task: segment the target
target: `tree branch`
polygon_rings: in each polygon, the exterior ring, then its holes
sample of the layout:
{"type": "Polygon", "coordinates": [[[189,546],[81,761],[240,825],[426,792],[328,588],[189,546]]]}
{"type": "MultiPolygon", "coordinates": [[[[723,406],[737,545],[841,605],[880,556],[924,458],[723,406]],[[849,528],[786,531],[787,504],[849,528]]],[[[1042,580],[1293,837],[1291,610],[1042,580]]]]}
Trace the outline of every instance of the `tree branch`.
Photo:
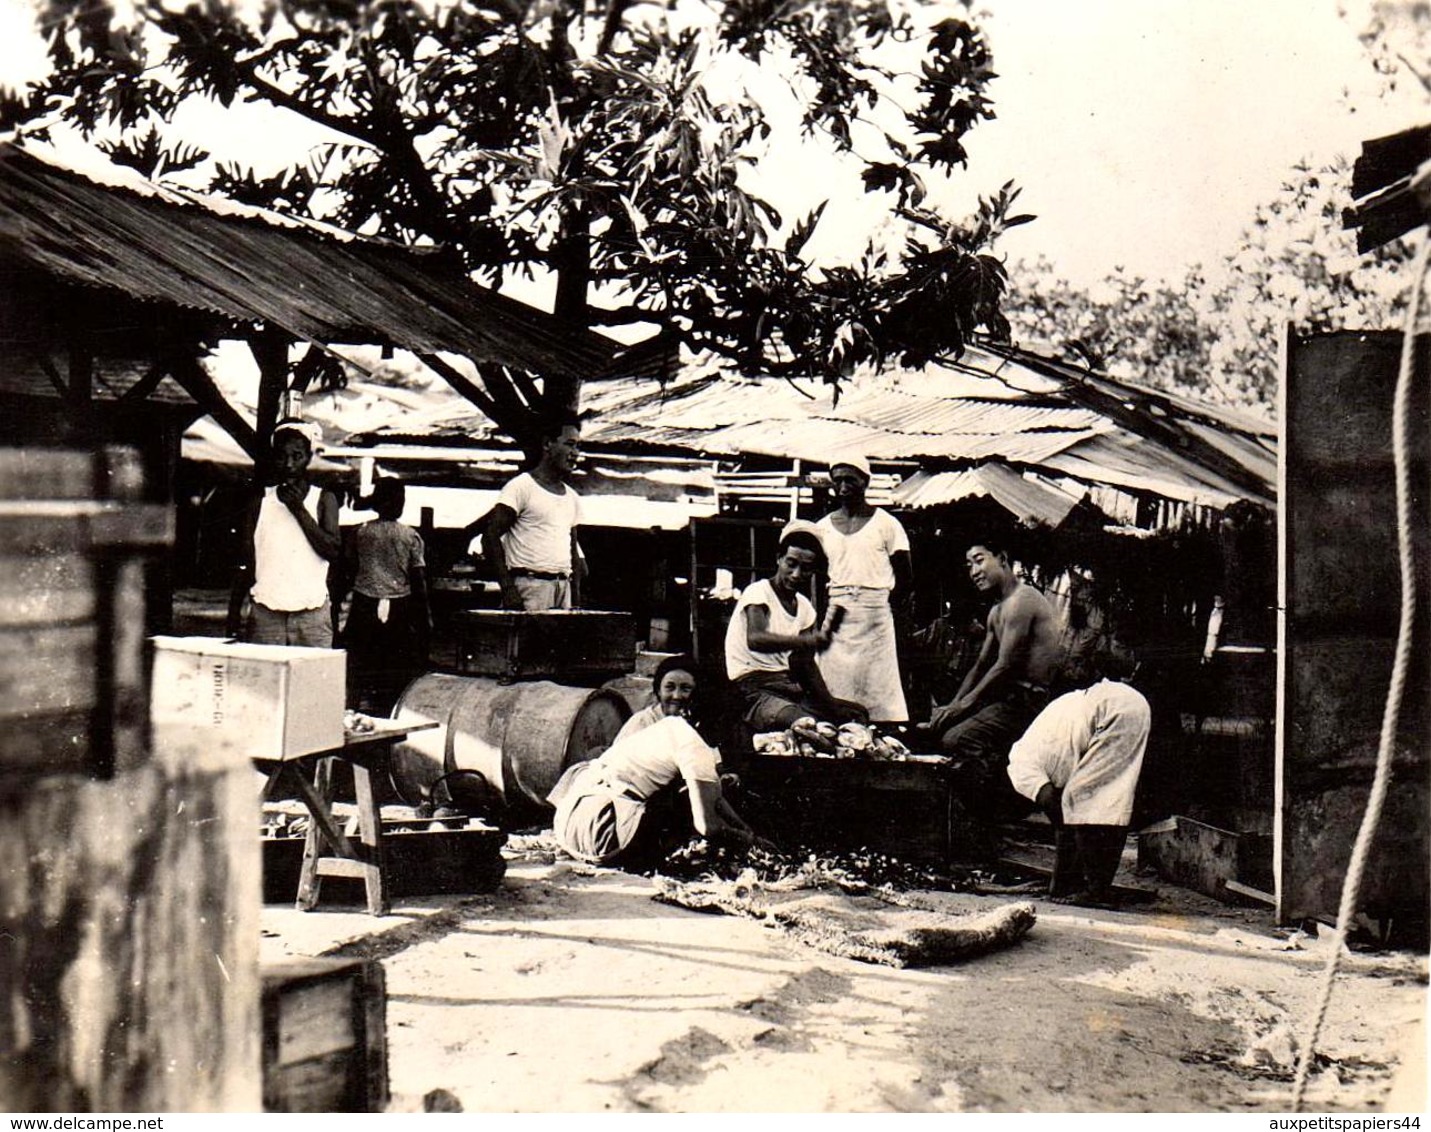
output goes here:
{"type": "Polygon", "coordinates": [[[609,5],[604,22],[596,53],[602,56],[606,55],[610,51],[617,33],[620,29],[622,20],[631,0],[609,0],[609,5]]]}
{"type": "Polygon", "coordinates": [[[250,85],[256,94],[274,105],[298,114],[315,123],[364,143],[376,149],[383,150],[382,140],[376,134],[355,120],[332,114],[308,103],[276,86],[246,66],[241,66],[250,85]]]}
{"type": "Polygon", "coordinates": [[[514,420],[509,418],[489,394],[438,355],[431,353],[418,353],[418,358],[445,380],[455,391],[468,400],[497,425],[516,439],[530,431],[530,420],[514,420]]]}

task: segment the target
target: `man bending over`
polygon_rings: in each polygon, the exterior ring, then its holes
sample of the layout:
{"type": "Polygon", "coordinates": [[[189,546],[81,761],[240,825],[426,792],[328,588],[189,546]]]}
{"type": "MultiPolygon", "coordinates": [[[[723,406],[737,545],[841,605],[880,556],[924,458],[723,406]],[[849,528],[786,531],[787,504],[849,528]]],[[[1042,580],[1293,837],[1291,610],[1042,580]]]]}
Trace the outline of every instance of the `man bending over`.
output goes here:
{"type": "Polygon", "coordinates": [[[1135,792],[1149,736],[1151,714],[1148,701],[1130,685],[1104,677],[1088,688],[1069,692],[1049,704],[1012,748],[1007,774],[1015,790],[1042,808],[1056,829],[1056,859],[1049,895],[1058,902],[1097,907],[1115,907],[1113,883],[1133,811],[1135,792]]]}

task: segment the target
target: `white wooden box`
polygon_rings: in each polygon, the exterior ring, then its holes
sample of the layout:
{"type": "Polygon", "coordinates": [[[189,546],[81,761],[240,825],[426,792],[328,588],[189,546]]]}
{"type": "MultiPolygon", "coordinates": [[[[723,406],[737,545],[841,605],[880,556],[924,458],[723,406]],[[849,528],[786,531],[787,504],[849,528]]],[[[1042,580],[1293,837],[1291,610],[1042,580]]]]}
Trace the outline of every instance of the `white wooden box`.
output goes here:
{"type": "Polygon", "coordinates": [[[343,746],[346,687],[346,653],[340,650],[234,643],[206,637],[156,637],[152,678],[151,717],[156,724],[181,724],[201,732],[210,731],[229,748],[253,758],[273,760],[288,759],[343,746]]]}

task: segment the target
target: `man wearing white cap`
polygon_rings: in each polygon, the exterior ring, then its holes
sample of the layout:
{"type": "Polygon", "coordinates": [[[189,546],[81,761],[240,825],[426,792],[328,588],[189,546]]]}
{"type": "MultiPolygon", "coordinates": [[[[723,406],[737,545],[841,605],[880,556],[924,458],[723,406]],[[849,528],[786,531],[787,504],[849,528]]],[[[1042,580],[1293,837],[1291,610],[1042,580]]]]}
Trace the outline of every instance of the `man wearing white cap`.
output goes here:
{"type": "Polygon", "coordinates": [[[250,506],[245,523],[246,533],[230,599],[228,634],[236,637],[245,629],[240,616],[245,597],[252,597],[245,637],[254,643],[330,648],[334,637],[328,585],[329,563],[340,556],[339,505],[336,494],[309,482],[308,471],[320,434],[316,424],[287,419],[276,426],[272,439],[271,483],[250,506]]]}
{"type": "Polygon", "coordinates": [[[885,510],[871,506],[865,498],[872,474],[867,458],[852,455],[833,462],[829,474],[840,507],[815,524],[828,560],[828,590],[830,606],[844,609],[838,632],[817,661],[822,678],[834,697],[862,704],[873,721],[907,722],[908,714],[898,664],[893,604],[912,593],[912,571],[909,539],[901,524],[885,510]]]}

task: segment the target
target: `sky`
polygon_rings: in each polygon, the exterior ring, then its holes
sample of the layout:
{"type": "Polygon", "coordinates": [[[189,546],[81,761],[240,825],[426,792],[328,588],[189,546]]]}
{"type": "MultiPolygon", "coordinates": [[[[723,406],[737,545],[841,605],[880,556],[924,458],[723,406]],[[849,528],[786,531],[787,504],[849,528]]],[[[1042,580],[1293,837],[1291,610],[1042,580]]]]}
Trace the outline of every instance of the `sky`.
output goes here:
{"type": "MultiPolygon", "coordinates": [[[[1338,0],[989,0],[981,24],[991,44],[998,79],[990,85],[996,119],[978,124],[964,140],[971,159],[943,197],[956,216],[971,211],[979,194],[990,195],[1008,180],[1022,188],[1016,211],[1034,213],[1037,221],[1009,232],[997,249],[1013,261],[1045,255],[1069,279],[1089,286],[1119,267],[1150,278],[1179,279],[1191,264],[1213,265],[1236,248],[1258,205],[1274,196],[1299,160],[1357,156],[1362,141],[1431,120],[1431,99],[1410,80],[1389,95],[1356,37],[1364,19],[1338,17],[1338,0]]],[[[888,203],[885,195],[865,196],[852,179],[826,213],[816,250],[828,252],[843,230],[863,227],[888,203]]],[[[790,181],[832,183],[833,170],[813,178],[811,154],[786,163],[790,181]]],[[[776,203],[793,208],[800,192],[775,188],[776,203]]]]}
{"type": "Polygon", "coordinates": [[[1361,23],[1339,19],[1336,0],[1102,0],[1074,3],[994,2],[988,29],[1000,78],[993,89],[998,119],[973,131],[970,164],[996,184],[1011,177],[1025,188],[1020,202],[1040,220],[1011,234],[1005,250],[1015,256],[1043,253],[1072,275],[1099,277],[1118,266],[1157,277],[1234,249],[1257,204],[1273,195],[1299,159],[1358,155],[1360,143],[1431,119],[1431,102],[1414,82],[1384,100],[1376,96],[1382,85],[1355,36],[1361,23]]]}
{"type": "MultiPolygon", "coordinates": [[[[991,42],[999,77],[992,86],[997,119],[976,126],[967,139],[971,163],[945,194],[957,214],[1010,179],[1022,187],[1021,210],[1037,214],[1038,221],[1009,233],[999,249],[1012,260],[1045,256],[1072,281],[1090,285],[1117,267],[1153,278],[1178,278],[1192,263],[1213,263],[1234,249],[1257,204],[1273,196],[1298,159],[1356,155],[1361,141],[1431,119],[1431,103],[1413,82],[1387,96],[1354,34],[1364,21],[1354,0],[984,0],[989,13],[980,22],[991,42]],[[1355,10],[1350,20],[1338,17],[1339,3],[1355,10]]],[[[775,154],[761,174],[761,187],[787,215],[798,216],[831,192],[835,198],[810,249],[829,252],[881,215],[890,199],[863,193],[853,175],[802,154],[775,154]]],[[[12,87],[42,67],[31,0],[0,0],[0,83],[12,87]]],[[[197,111],[188,125],[196,140],[232,154],[278,153],[271,123],[260,114],[239,115],[218,131],[197,111]]]]}

